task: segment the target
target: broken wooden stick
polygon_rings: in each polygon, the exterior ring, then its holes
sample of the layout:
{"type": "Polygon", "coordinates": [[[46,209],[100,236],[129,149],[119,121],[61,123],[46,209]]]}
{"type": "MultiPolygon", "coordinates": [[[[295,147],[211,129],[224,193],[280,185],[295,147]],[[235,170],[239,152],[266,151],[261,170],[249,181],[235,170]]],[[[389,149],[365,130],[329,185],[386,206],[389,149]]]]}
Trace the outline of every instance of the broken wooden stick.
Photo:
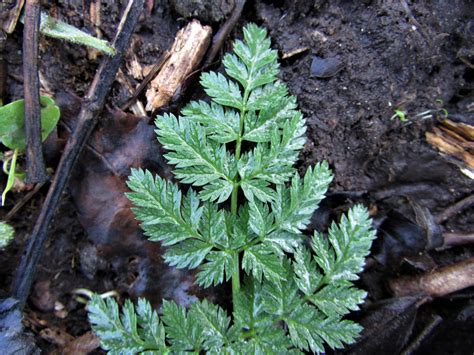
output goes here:
{"type": "Polygon", "coordinates": [[[474,205],[474,194],[471,195],[459,201],[445,209],[444,211],[440,213],[435,216],[436,223],[440,224],[451,218],[464,210],[469,208],[474,205]]]}
{"type": "Polygon", "coordinates": [[[222,47],[229,34],[235,26],[241,15],[245,4],[245,0],[236,0],[235,3],[234,8],[231,14],[224,24],[221,27],[212,40],[212,46],[208,53],[204,62],[203,67],[211,65],[218,53],[222,47]]]}
{"type": "Polygon", "coordinates": [[[23,64],[24,86],[25,135],[26,139],[26,177],[25,182],[30,183],[44,183],[48,177],[46,170],[42,148],[41,129],[41,111],[40,102],[38,64],[38,53],[39,31],[41,6],[38,0],[26,0],[24,21],[23,44],[23,64]]]}
{"type": "Polygon", "coordinates": [[[438,127],[434,127],[432,133],[428,132],[425,135],[428,143],[443,153],[447,154],[454,157],[463,162],[469,170],[474,170],[474,126],[464,123],[457,123],[445,118],[438,127]]]}
{"type": "Polygon", "coordinates": [[[181,86],[186,77],[199,65],[209,45],[212,32],[210,26],[202,26],[199,21],[193,20],[185,27],[178,32],[174,42],[170,51],[170,56],[156,77],[152,81],[150,87],[146,93],[147,102],[146,111],[152,111],[170,103],[172,98],[175,93],[181,86]]]}
{"type": "Polygon", "coordinates": [[[447,232],[442,234],[444,240],[443,245],[440,249],[444,249],[456,246],[467,245],[473,245],[474,243],[474,233],[472,232],[447,232]]]}
{"type": "Polygon", "coordinates": [[[15,5],[11,8],[12,2],[8,1],[4,1],[0,2],[0,29],[4,31],[5,33],[10,34],[13,32],[19,19],[25,0],[17,0],[15,5]]]}
{"type": "Polygon", "coordinates": [[[26,246],[12,285],[12,294],[19,300],[21,309],[27,300],[36,271],[36,268],[42,254],[48,228],[54,215],[63,192],[77,159],[94,127],[97,122],[98,117],[104,106],[106,98],[114,81],[117,72],[130,41],[131,36],[143,7],[144,0],[129,0],[117,30],[113,45],[117,53],[111,57],[107,56],[103,59],[86,96],[82,103],[74,133],[70,136],[65,147],[55,175],[37,220],[26,246]]]}
{"type": "Polygon", "coordinates": [[[474,285],[474,257],[455,264],[440,268],[430,273],[424,275],[413,277],[403,277],[390,281],[390,288],[396,297],[412,296],[419,295],[433,297],[440,297],[451,293],[474,285]]]}

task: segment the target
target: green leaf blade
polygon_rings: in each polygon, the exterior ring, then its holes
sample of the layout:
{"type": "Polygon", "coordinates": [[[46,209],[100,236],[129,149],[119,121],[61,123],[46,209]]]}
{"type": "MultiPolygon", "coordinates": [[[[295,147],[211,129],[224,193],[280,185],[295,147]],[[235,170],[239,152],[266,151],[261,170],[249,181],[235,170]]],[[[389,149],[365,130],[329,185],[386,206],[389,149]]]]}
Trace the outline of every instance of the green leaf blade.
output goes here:
{"type": "Polygon", "coordinates": [[[131,301],[126,301],[120,314],[118,305],[116,301],[112,299],[103,300],[97,295],[93,295],[88,305],[88,316],[94,332],[101,338],[101,346],[106,350],[123,353],[136,353],[146,351],[158,351],[167,352],[167,347],[165,343],[164,332],[163,326],[156,313],[151,310],[151,306],[144,300],[140,301],[136,315],[135,308],[131,301]]]}
{"type": "Polygon", "coordinates": [[[207,73],[202,73],[200,83],[204,88],[206,94],[210,96],[213,100],[215,102],[222,105],[235,108],[239,110],[243,110],[243,99],[238,85],[234,82],[226,79],[222,74],[214,72],[207,73]]]}
{"type": "Polygon", "coordinates": [[[175,184],[170,183],[158,176],[154,178],[150,172],[139,169],[132,169],[127,184],[132,191],[126,195],[136,207],[133,210],[138,220],[142,222],[141,226],[150,240],[158,241],[162,241],[164,245],[172,245],[189,238],[197,237],[198,233],[195,227],[190,220],[185,220],[181,212],[181,193],[175,184]]]}
{"type": "Polygon", "coordinates": [[[249,248],[244,251],[244,255],[242,261],[242,268],[249,274],[259,281],[261,281],[263,276],[271,282],[276,282],[285,279],[286,274],[285,269],[282,264],[281,258],[260,244],[249,248]]]}
{"type": "Polygon", "coordinates": [[[226,280],[226,281],[230,280],[233,271],[232,267],[232,255],[226,252],[211,251],[208,255],[206,259],[206,263],[202,264],[196,278],[196,283],[201,286],[206,288],[212,285],[216,286],[226,280]]]}
{"type": "MultiPolygon", "coordinates": [[[[26,141],[24,129],[24,119],[25,115],[24,110],[24,100],[21,99],[4,106],[0,107],[0,141],[6,146],[11,149],[17,149],[23,152],[26,148],[26,141]]],[[[55,104],[54,100],[46,96],[40,96],[41,112],[41,137],[43,142],[56,127],[60,117],[60,112],[59,107],[55,104]]]]}

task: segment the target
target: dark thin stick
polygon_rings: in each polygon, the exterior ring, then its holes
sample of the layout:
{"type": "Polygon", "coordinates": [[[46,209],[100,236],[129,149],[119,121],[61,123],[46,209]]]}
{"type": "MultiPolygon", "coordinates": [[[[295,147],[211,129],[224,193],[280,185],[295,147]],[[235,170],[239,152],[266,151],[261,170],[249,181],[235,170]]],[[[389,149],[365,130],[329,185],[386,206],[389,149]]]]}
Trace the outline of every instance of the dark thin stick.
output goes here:
{"type": "Polygon", "coordinates": [[[13,208],[9,211],[7,215],[5,216],[4,221],[9,221],[26,203],[43,187],[44,183],[39,183],[34,186],[33,190],[29,191],[27,194],[22,197],[20,201],[15,204],[13,208]]]}
{"type": "Polygon", "coordinates": [[[42,254],[47,231],[58,205],[60,199],[76,161],[95,125],[99,114],[103,109],[106,97],[109,92],[125,52],[129,44],[131,36],[143,7],[144,0],[130,0],[120,22],[113,45],[117,53],[112,57],[105,56],[95,76],[88,93],[84,99],[78,117],[78,123],[74,132],[69,138],[63,153],[53,180],[27,245],[12,285],[12,295],[19,300],[21,307],[25,305],[34,277],[38,262],[42,254]]]}
{"type": "Polygon", "coordinates": [[[389,286],[396,297],[412,296],[421,295],[432,297],[439,297],[444,296],[453,292],[474,286],[474,256],[463,261],[447,266],[438,269],[432,272],[423,275],[411,277],[403,277],[389,281],[389,286]]]}
{"type": "Polygon", "coordinates": [[[435,314],[424,328],[408,346],[402,351],[401,355],[410,355],[415,353],[416,351],[428,337],[438,325],[440,325],[443,319],[440,315],[435,314]]]}
{"type": "Polygon", "coordinates": [[[393,196],[402,196],[418,194],[428,191],[433,191],[434,185],[430,183],[420,182],[416,182],[418,183],[414,183],[399,185],[395,185],[380,189],[370,193],[371,197],[377,200],[380,200],[392,197],[393,196]]]}
{"type": "Polygon", "coordinates": [[[245,0],[236,0],[234,8],[231,15],[221,27],[214,37],[213,37],[211,49],[210,49],[206,58],[203,64],[203,68],[209,66],[214,60],[224,43],[229,34],[239,19],[243,10],[245,4],[245,0]]]}
{"type": "Polygon", "coordinates": [[[154,66],[146,77],[140,84],[133,95],[125,104],[120,107],[120,110],[124,111],[128,109],[136,100],[140,94],[146,87],[149,83],[156,75],[167,61],[171,54],[169,51],[166,51],[161,57],[158,63],[154,65],[154,66]]]}
{"type": "Polygon", "coordinates": [[[27,0],[25,6],[23,41],[23,68],[24,84],[25,116],[26,156],[26,183],[44,183],[48,177],[45,166],[42,148],[41,137],[41,120],[38,66],[38,43],[40,16],[40,7],[39,0],[27,0]]]}
{"type": "Polygon", "coordinates": [[[443,245],[441,249],[443,249],[455,246],[466,245],[470,245],[474,244],[474,232],[469,232],[465,233],[459,232],[460,233],[452,232],[447,232],[442,234],[444,241],[443,245]]]}
{"type": "MultiPolygon", "coordinates": [[[[107,168],[116,176],[120,176],[120,175],[115,169],[111,163],[96,149],[92,143],[90,143],[86,142],[85,147],[86,148],[94,154],[98,159],[102,161],[107,168]]],[[[65,122],[60,122],[63,127],[67,130],[70,135],[72,131],[72,130],[70,126],[65,122]]]]}
{"type": "Polygon", "coordinates": [[[459,201],[445,209],[445,210],[437,215],[436,215],[435,219],[436,223],[441,224],[455,215],[468,208],[469,208],[474,205],[474,194],[473,194],[459,201]]]}
{"type": "Polygon", "coordinates": [[[7,64],[5,58],[6,35],[2,30],[1,30],[0,31],[0,106],[4,105],[6,81],[7,71],[7,64]]]}

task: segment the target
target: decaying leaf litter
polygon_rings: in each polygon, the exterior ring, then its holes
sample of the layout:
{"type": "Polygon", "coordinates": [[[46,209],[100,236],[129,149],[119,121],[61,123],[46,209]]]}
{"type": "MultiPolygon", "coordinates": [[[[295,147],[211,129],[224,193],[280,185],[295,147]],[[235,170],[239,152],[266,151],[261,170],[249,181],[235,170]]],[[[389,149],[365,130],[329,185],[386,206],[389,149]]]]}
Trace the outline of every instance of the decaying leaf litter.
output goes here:
{"type": "MultiPolygon", "coordinates": [[[[321,229],[354,202],[362,202],[370,207],[379,230],[379,239],[361,281],[362,287],[370,291],[366,309],[356,317],[364,318],[378,301],[390,299],[393,295],[385,284],[401,275],[407,276],[428,273],[435,269],[467,260],[472,254],[469,245],[437,251],[448,233],[472,234],[472,204],[466,203],[440,223],[437,217],[472,194],[473,182],[460,171],[466,167],[460,159],[445,153],[441,155],[425,142],[425,134],[437,126],[436,117],[420,120],[409,118],[425,111],[439,109],[438,98],[456,122],[472,123],[472,38],[466,34],[473,21],[463,14],[469,14],[469,4],[462,2],[453,7],[442,3],[429,6],[396,1],[384,4],[308,3],[300,1],[290,5],[262,3],[247,4],[231,37],[240,37],[240,26],[250,21],[256,21],[268,28],[276,47],[284,58],[282,79],[287,82],[309,124],[309,142],[300,158],[300,172],[318,160],[328,159],[336,175],[328,200],[313,217],[314,226],[321,229]],[[329,59],[335,58],[345,66],[328,79],[310,75],[314,57],[329,59]],[[390,119],[396,107],[407,111],[408,124],[390,119]]],[[[159,250],[148,251],[140,237],[127,242],[120,235],[130,235],[133,219],[122,218],[128,209],[108,196],[112,190],[119,199],[127,159],[134,161],[134,147],[121,145],[116,137],[103,134],[99,125],[82,155],[92,155],[97,163],[81,158],[84,165],[77,169],[78,179],[71,179],[72,197],[64,197],[48,238],[45,254],[38,270],[37,285],[42,281],[51,280],[48,290],[51,299],[64,305],[68,315],[62,319],[32,296],[28,306],[26,320],[44,349],[54,349],[53,341],[41,340],[40,331],[58,327],[73,336],[80,336],[88,330],[82,304],[76,302],[70,292],[75,288],[84,287],[100,292],[115,289],[124,297],[144,295],[154,288],[167,295],[183,289],[187,302],[194,297],[203,297],[202,290],[188,289],[191,283],[186,275],[176,277],[176,270],[162,271],[159,250]],[[106,217],[91,212],[97,204],[116,207],[112,213],[105,207],[100,210],[106,217]],[[88,238],[95,227],[102,239],[88,238]],[[106,185],[104,190],[96,186],[95,175],[106,185]],[[96,197],[89,202],[83,191],[96,197]]],[[[410,322],[394,322],[403,336],[397,350],[435,346],[441,351],[444,343],[463,349],[463,330],[472,325],[471,297],[468,289],[431,302],[425,297],[413,303],[394,300],[402,317],[409,317],[410,322]],[[455,325],[457,332],[449,332],[455,325]]],[[[140,63],[142,77],[173,44],[177,30],[188,23],[175,5],[164,3],[145,11],[135,33],[122,70],[133,88],[142,81],[134,63],[140,63]]],[[[40,67],[43,89],[50,90],[56,99],[64,89],[82,97],[100,61],[86,49],[42,38],[40,67]]],[[[46,192],[43,188],[11,219],[19,237],[2,258],[3,289],[7,289],[24,240],[31,229],[46,192]]],[[[21,62],[18,51],[22,36],[19,30],[5,44],[9,54],[6,91],[11,101],[22,97],[21,62]]],[[[91,13],[80,4],[70,3],[45,8],[80,28],[91,13]]],[[[97,26],[106,38],[112,38],[122,10],[116,5],[101,6],[101,25],[97,26]]],[[[198,98],[203,94],[193,90],[199,74],[192,74],[165,109],[178,110],[190,97],[198,98]]],[[[147,165],[164,177],[170,175],[159,159],[159,146],[133,163],[147,165]]],[[[112,108],[121,105],[131,97],[127,89],[115,82],[108,102],[112,108]]],[[[226,289],[209,294],[225,304],[226,289]]],[[[65,123],[59,127],[59,145],[69,131],[65,123]]],[[[12,196],[4,213],[22,198],[20,193],[12,196]]],[[[123,131],[134,132],[138,119],[131,118],[130,126],[123,131]]],[[[51,167],[60,153],[53,148],[51,167]]],[[[221,23],[202,22],[218,30],[221,23]]],[[[72,108],[74,99],[68,98],[64,106],[72,108]]],[[[388,343],[382,341],[373,346],[379,349],[388,343]]],[[[363,342],[381,341],[369,336],[363,342]]],[[[123,117],[123,113],[112,113],[110,117],[123,117]]],[[[469,144],[460,145],[469,154],[469,144]]],[[[146,103],[143,93],[138,99],[146,103]]]]}

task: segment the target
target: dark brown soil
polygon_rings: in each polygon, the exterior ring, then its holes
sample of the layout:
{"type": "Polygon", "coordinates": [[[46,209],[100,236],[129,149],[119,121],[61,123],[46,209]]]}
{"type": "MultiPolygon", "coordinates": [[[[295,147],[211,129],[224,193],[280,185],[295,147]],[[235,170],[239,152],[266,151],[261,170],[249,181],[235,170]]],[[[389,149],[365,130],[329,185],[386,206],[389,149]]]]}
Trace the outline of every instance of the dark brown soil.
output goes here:
{"type": "MultiPolygon", "coordinates": [[[[258,0],[248,2],[241,19],[226,43],[226,50],[231,48],[231,39],[241,36],[241,27],[248,22],[255,22],[268,28],[274,46],[283,56],[299,49],[303,51],[282,61],[281,77],[289,86],[307,120],[308,141],[298,164],[301,170],[321,160],[328,160],[335,176],[330,196],[313,221],[314,227],[325,227],[331,219],[356,201],[370,206],[377,227],[382,226],[372,257],[375,265],[364,273],[360,285],[370,291],[364,310],[356,317],[364,318],[367,306],[391,297],[387,282],[400,274],[415,274],[428,265],[443,266],[473,256],[474,247],[468,246],[436,251],[424,244],[414,251],[407,250],[420,233],[398,229],[410,224],[417,225],[413,205],[420,206],[435,215],[457,201],[473,193],[474,181],[462,173],[458,164],[450,157],[441,155],[425,141],[425,133],[433,128],[443,108],[452,116],[474,125],[474,68],[474,4],[468,0],[419,2],[401,1],[274,1],[258,0]],[[314,57],[337,60],[342,65],[329,77],[317,77],[310,69],[314,57]],[[396,108],[407,112],[407,122],[391,118],[396,108]],[[394,235],[401,246],[395,251],[383,244],[394,235]],[[419,114],[432,109],[432,118],[422,119],[419,114]]],[[[92,235],[77,191],[85,190],[71,185],[71,195],[65,194],[49,235],[44,256],[37,272],[37,281],[26,311],[26,324],[35,334],[39,346],[47,353],[62,349],[38,334],[43,328],[60,329],[76,337],[89,330],[84,306],[76,301],[71,291],[79,287],[101,292],[117,289],[123,297],[155,296],[156,303],[163,296],[176,298],[185,303],[191,301],[199,290],[190,289],[190,277],[162,265],[158,257],[159,247],[146,245],[146,252],[139,252],[136,245],[128,249],[120,242],[126,237],[112,233],[104,240],[92,235]],[[61,317],[53,310],[56,300],[64,305],[68,315],[61,317]]],[[[403,348],[414,341],[433,317],[442,317],[441,323],[425,336],[414,352],[469,354],[474,348],[472,334],[474,314],[472,288],[425,304],[419,308],[413,330],[405,335],[403,348]]],[[[94,75],[101,57],[90,60],[86,49],[51,39],[41,38],[41,70],[43,85],[55,97],[65,90],[82,98],[94,75]]],[[[126,57],[128,64],[134,55],[143,66],[155,63],[172,42],[175,34],[187,21],[174,11],[167,1],[155,1],[153,12],[144,14],[136,30],[132,47],[126,57]]],[[[7,292],[25,241],[34,223],[47,190],[47,185],[10,220],[18,233],[12,245],[0,254],[0,288],[7,292]]],[[[6,48],[8,69],[6,90],[8,102],[22,97],[21,40],[22,25],[8,39],[6,48]]],[[[80,28],[92,30],[83,1],[44,2],[44,7],[54,15],[80,28]]],[[[103,2],[101,30],[105,39],[112,39],[121,13],[119,2],[103,2]]],[[[470,208],[449,219],[441,227],[443,231],[474,232],[474,212],[470,208]]],[[[108,102],[109,107],[118,107],[129,98],[128,92],[116,81],[108,102]]],[[[171,107],[175,111],[188,99],[203,96],[195,80],[171,107]]],[[[24,193],[10,194],[6,205],[0,212],[2,218],[23,197],[24,193]]],[[[83,159],[80,175],[83,179],[88,168],[83,159]]],[[[78,183],[77,174],[70,184],[78,183]]],[[[212,23],[216,32],[220,23],[212,23]]],[[[52,156],[53,167],[58,157],[52,156]]],[[[103,210],[110,206],[103,201],[103,210]]],[[[156,167],[161,164],[146,162],[156,167]]]]}

